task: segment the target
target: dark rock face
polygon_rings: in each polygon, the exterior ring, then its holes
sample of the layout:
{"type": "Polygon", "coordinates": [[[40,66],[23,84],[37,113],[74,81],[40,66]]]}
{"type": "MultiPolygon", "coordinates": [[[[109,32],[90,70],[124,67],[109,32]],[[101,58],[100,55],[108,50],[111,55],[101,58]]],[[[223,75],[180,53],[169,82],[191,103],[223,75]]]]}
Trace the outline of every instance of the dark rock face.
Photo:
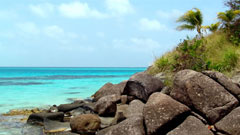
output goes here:
{"type": "Polygon", "coordinates": [[[203,116],[207,118],[207,120],[213,124],[215,123],[222,118],[232,110],[238,105],[238,100],[226,90],[219,84],[212,79],[205,75],[201,73],[193,71],[194,70],[182,70],[175,75],[173,89],[170,95],[175,99],[195,110],[202,114],[203,116]]]}
{"type": "Polygon", "coordinates": [[[149,99],[148,98],[152,93],[161,91],[161,90],[164,86],[164,85],[161,80],[157,78],[147,74],[143,72],[141,72],[134,75],[129,79],[123,92],[124,95],[133,96],[136,98],[141,100],[145,102],[149,99]]]}
{"type": "Polygon", "coordinates": [[[80,115],[75,117],[71,119],[70,124],[70,125],[72,132],[76,133],[85,134],[92,133],[94,134],[100,127],[101,122],[100,118],[96,115],[90,114],[82,114],[84,115],[80,115]]]}
{"type": "Polygon", "coordinates": [[[240,99],[240,89],[232,80],[228,78],[223,74],[219,72],[207,71],[205,71],[202,73],[208,76],[220,84],[227,90],[232,94],[236,96],[238,99],[239,101],[240,99]]]}
{"type": "Polygon", "coordinates": [[[235,109],[222,119],[218,122],[215,125],[216,129],[223,132],[224,133],[225,133],[229,135],[239,135],[240,133],[240,107],[239,107],[235,109]]]}
{"type": "Polygon", "coordinates": [[[107,83],[102,87],[93,95],[92,96],[94,101],[97,101],[101,98],[105,96],[112,95],[121,95],[122,92],[126,85],[126,81],[124,81],[118,84],[115,84],[115,85],[111,83],[107,83]]]}
{"type": "Polygon", "coordinates": [[[36,124],[43,125],[44,121],[47,119],[57,121],[63,121],[64,115],[64,113],[60,112],[57,112],[53,113],[35,113],[30,115],[27,121],[28,124],[36,124]]]}
{"type": "Polygon", "coordinates": [[[125,120],[114,126],[108,128],[104,131],[98,131],[100,132],[96,134],[99,135],[145,135],[145,133],[143,123],[143,118],[138,116],[134,117],[132,117],[125,120]]]}
{"type": "Polygon", "coordinates": [[[100,116],[114,116],[117,108],[116,103],[120,101],[120,95],[109,95],[104,97],[103,97],[99,99],[95,105],[94,109],[96,113],[97,112],[100,116]]]}
{"type": "Polygon", "coordinates": [[[57,107],[59,112],[66,112],[71,111],[81,106],[81,104],[62,104],[57,107]]]}
{"type": "Polygon", "coordinates": [[[165,134],[163,133],[167,132],[165,128],[172,128],[166,126],[171,124],[168,124],[172,122],[176,119],[180,117],[184,118],[188,113],[190,110],[188,107],[176,101],[169,96],[161,93],[159,92],[156,93],[153,93],[150,97],[148,101],[145,105],[143,110],[143,114],[145,122],[145,124],[147,128],[147,134],[150,135],[165,134]]]}
{"type": "Polygon", "coordinates": [[[200,120],[192,116],[190,116],[186,118],[186,120],[176,128],[168,133],[166,134],[169,135],[214,135],[200,120]]]}
{"type": "Polygon", "coordinates": [[[127,118],[129,118],[135,116],[143,116],[143,113],[144,103],[143,103],[139,100],[134,100],[132,101],[131,101],[127,109],[127,118]]]}

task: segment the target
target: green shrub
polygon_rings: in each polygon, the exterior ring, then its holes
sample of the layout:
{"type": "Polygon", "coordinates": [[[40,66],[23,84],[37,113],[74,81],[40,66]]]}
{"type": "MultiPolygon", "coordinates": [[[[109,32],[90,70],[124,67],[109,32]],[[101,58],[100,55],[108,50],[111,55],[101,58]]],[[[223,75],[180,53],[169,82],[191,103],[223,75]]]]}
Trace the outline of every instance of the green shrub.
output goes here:
{"type": "Polygon", "coordinates": [[[233,50],[229,50],[229,51],[225,53],[224,57],[224,61],[223,62],[226,67],[226,70],[230,70],[236,66],[238,61],[238,54],[233,50]]]}
{"type": "Polygon", "coordinates": [[[168,60],[168,58],[162,57],[160,58],[155,61],[155,65],[159,70],[160,72],[166,70],[168,67],[169,69],[169,64],[170,64],[168,60]]]}
{"type": "Polygon", "coordinates": [[[188,40],[184,40],[177,48],[178,53],[175,55],[174,60],[175,60],[173,66],[174,71],[177,71],[185,69],[191,69],[199,71],[204,70],[207,68],[206,58],[203,52],[205,51],[204,39],[198,39],[196,38],[192,40],[188,38],[186,39],[188,40]]]}
{"type": "Polygon", "coordinates": [[[234,51],[236,50],[228,50],[224,55],[224,57],[222,58],[224,58],[222,62],[215,64],[213,64],[209,67],[212,67],[210,68],[216,70],[220,72],[230,71],[236,67],[238,62],[238,54],[234,51]]]}

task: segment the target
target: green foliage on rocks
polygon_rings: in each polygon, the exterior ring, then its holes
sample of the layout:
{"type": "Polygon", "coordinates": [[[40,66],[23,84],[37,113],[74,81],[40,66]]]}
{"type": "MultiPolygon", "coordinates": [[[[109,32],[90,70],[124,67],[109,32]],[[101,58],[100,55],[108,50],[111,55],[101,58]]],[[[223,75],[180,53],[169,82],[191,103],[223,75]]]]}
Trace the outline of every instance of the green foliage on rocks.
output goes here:
{"type": "Polygon", "coordinates": [[[233,3],[236,4],[231,6],[230,10],[224,11],[226,12],[221,12],[217,15],[220,22],[218,22],[209,26],[202,26],[202,22],[203,20],[201,11],[198,8],[188,11],[176,21],[186,23],[179,26],[178,29],[182,30],[184,29],[197,30],[199,35],[193,38],[188,37],[178,44],[178,46],[173,50],[156,59],[152,66],[148,69],[148,73],[153,74],[153,75],[162,72],[170,76],[174,73],[181,70],[186,69],[190,69],[198,71],[211,70],[218,71],[223,73],[229,76],[233,73],[240,70],[240,34],[240,18],[239,16],[240,12],[239,7],[239,3],[233,3]],[[202,30],[208,30],[213,33],[202,35],[202,30]]]}

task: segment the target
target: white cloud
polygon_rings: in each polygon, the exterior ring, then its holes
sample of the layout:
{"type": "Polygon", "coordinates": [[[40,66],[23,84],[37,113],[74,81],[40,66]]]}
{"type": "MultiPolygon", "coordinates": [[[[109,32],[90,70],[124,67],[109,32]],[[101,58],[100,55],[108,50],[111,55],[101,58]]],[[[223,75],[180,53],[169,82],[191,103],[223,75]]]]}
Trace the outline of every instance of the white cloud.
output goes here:
{"type": "Polygon", "coordinates": [[[24,22],[26,23],[21,23],[17,24],[17,26],[21,31],[22,32],[26,34],[36,35],[40,33],[40,31],[38,27],[37,27],[35,23],[31,22],[24,22]]]}
{"type": "Polygon", "coordinates": [[[156,31],[157,30],[165,30],[168,28],[166,26],[162,24],[157,20],[150,20],[146,18],[142,18],[142,20],[141,18],[139,22],[140,24],[140,29],[143,30],[151,30],[149,31],[154,30],[156,31]]]}
{"type": "Polygon", "coordinates": [[[54,6],[54,5],[47,3],[43,4],[35,5],[30,5],[29,7],[32,12],[37,15],[41,17],[46,17],[51,13],[53,12],[55,7],[54,6]]]}
{"type": "Polygon", "coordinates": [[[127,14],[132,13],[134,12],[134,8],[133,7],[129,1],[130,0],[106,0],[105,2],[108,10],[109,10],[113,13],[111,14],[118,15],[123,15],[127,14]]]}
{"type": "Polygon", "coordinates": [[[86,18],[90,17],[97,18],[103,18],[107,17],[107,15],[102,13],[97,10],[90,8],[87,3],[76,2],[72,2],[72,3],[65,4],[61,4],[58,9],[59,9],[60,13],[64,16],[70,18],[86,18]]]}
{"type": "Polygon", "coordinates": [[[184,13],[182,11],[175,9],[172,10],[167,12],[165,11],[159,10],[158,12],[157,10],[157,14],[160,18],[167,19],[176,19],[182,15],[184,13]]]}

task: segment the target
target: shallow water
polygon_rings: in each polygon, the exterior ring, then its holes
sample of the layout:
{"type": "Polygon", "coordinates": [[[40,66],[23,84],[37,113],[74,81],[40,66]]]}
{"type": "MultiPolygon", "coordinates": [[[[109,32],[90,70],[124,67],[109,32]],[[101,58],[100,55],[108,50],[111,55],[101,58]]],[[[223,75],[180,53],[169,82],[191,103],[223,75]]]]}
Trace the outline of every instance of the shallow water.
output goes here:
{"type": "MultiPolygon", "coordinates": [[[[117,83],[127,79],[136,72],[140,72],[146,69],[144,68],[0,68],[0,114],[7,112],[12,109],[18,109],[39,107],[42,108],[46,107],[50,105],[56,104],[56,105],[64,103],[71,102],[76,99],[83,99],[89,97],[93,94],[103,85],[108,82],[117,83]]],[[[38,127],[31,127],[31,126],[19,121],[24,116],[17,116],[5,117],[0,115],[0,135],[35,135],[40,134],[41,129],[38,127]]]]}
{"type": "Polygon", "coordinates": [[[129,78],[133,74],[145,70],[145,68],[0,68],[0,113],[7,112],[12,109],[17,109],[39,107],[44,107],[49,105],[65,103],[69,102],[73,99],[83,99],[89,97],[99,89],[103,85],[108,82],[118,83],[129,78]]]}

